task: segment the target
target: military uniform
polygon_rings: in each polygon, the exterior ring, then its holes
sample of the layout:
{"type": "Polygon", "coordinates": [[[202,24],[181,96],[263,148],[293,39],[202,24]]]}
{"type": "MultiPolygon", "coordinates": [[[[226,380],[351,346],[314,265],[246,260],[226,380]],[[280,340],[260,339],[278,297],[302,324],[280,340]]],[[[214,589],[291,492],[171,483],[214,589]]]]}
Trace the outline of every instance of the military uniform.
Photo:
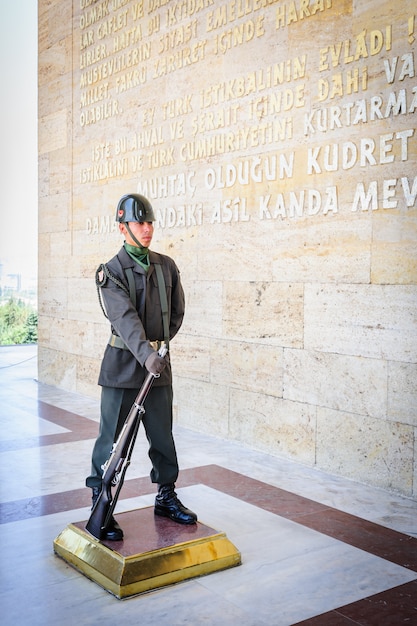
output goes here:
{"type": "MultiPolygon", "coordinates": [[[[145,249],[129,228],[129,223],[136,222],[144,226],[154,221],[153,210],[148,200],[139,194],[128,194],[119,201],[116,218],[133,241],[133,245],[125,243],[116,256],[98,269],[96,279],[103,311],[110,321],[111,333],[101,364],[98,383],[102,387],[100,425],[99,433],[93,449],[91,472],[85,484],[93,490],[93,506],[99,495],[102,483],[103,465],[110,455],[112,447],[118,436],[148,372],[158,373],[146,398],[144,406],[145,410],[142,421],[149,444],[149,454],[152,464],[150,475],[153,482],[158,484],[158,494],[155,501],[155,514],[169,517],[175,521],[185,524],[195,523],[198,517],[180,502],[174,490],[179,469],[172,429],[172,377],[169,353],[162,359],[157,352],[161,342],[169,343],[181,327],[184,315],[185,299],[178,268],[171,257],[145,249]]],[[[104,538],[111,540],[120,540],[124,534],[113,517],[104,538]]]]}
{"type": "MultiPolygon", "coordinates": [[[[150,267],[147,271],[139,265],[122,249],[106,264],[108,271],[125,286],[126,291],[108,277],[101,287],[101,294],[105,310],[111,324],[111,336],[102,360],[98,383],[102,387],[100,432],[95,444],[92,457],[92,471],[86,482],[88,487],[101,487],[102,466],[110,454],[111,448],[119,433],[147,373],[144,364],[147,358],[156,348],[155,342],[162,342],[164,338],[163,318],[155,266],[156,262],[162,267],[167,295],[170,340],[176,335],[183,321],[185,301],[178,268],[170,257],[149,251],[150,267]],[[136,308],[131,301],[126,274],[128,268],[132,269],[136,291],[136,308]],[[119,337],[126,346],[122,348],[110,345],[119,337]]],[[[150,446],[149,453],[153,465],[151,473],[152,481],[159,484],[176,482],[178,474],[178,465],[172,434],[172,378],[169,353],[166,358],[167,365],[153,384],[146,401],[143,422],[150,446]]]]}

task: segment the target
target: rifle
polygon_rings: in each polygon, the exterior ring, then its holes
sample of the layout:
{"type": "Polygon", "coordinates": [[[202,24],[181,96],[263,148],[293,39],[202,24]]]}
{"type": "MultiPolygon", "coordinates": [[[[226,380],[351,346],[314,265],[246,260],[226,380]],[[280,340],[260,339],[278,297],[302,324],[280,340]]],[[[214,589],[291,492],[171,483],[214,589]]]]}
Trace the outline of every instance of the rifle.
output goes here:
{"type": "MultiPolygon", "coordinates": [[[[145,412],[144,403],[153,382],[159,375],[148,373],[127,417],[117,439],[114,443],[109,457],[103,465],[102,489],[94,505],[89,519],[86,525],[86,530],[99,540],[103,537],[112,515],[118,498],[131,457],[142,416],[145,412]],[[112,487],[116,488],[113,496],[112,487]]],[[[163,358],[167,352],[167,348],[164,343],[158,351],[159,356],[163,358]]]]}

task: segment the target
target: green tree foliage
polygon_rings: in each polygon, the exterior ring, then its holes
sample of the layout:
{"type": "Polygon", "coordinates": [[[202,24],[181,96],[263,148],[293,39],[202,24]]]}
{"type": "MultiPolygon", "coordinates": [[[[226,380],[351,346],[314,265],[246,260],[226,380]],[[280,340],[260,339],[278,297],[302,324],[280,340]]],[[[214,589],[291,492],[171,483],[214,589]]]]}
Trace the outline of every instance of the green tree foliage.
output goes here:
{"type": "Polygon", "coordinates": [[[0,306],[0,345],[9,345],[29,343],[37,343],[37,326],[38,318],[37,313],[32,306],[21,301],[10,298],[8,302],[0,306]]]}

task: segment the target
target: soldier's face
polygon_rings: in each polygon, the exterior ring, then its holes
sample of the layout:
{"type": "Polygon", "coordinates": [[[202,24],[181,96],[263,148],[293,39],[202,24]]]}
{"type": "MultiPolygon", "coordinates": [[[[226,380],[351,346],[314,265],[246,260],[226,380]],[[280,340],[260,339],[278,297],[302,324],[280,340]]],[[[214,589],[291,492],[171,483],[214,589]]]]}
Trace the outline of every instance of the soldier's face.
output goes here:
{"type": "MultiPolygon", "coordinates": [[[[154,227],[152,222],[129,222],[129,228],[133,234],[143,247],[149,247],[151,243],[154,231],[154,227]]],[[[137,243],[133,240],[124,223],[120,223],[119,226],[120,230],[123,234],[127,243],[136,247],[137,243]]]]}

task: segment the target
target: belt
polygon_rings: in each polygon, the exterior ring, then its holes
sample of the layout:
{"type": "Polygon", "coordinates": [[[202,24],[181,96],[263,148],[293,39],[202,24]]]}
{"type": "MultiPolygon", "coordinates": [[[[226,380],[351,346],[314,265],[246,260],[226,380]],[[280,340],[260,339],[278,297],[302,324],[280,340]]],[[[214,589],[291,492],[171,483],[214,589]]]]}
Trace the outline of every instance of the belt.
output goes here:
{"type": "Polygon", "coordinates": [[[120,337],[114,334],[111,334],[108,343],[110,346],[115,347],[122,349],[128,349],[126,345],[120,337]]]}
{"type": "MultiPolygon", "coordinates": [[[[110,346],[122,349],[129,349],[120,337],[114,334],[111,334],[108,343],[110,346]]],[[[152,347],[157,351],[161,346],[163,342],[158,340],[154,341],[149,342],[152,347]]]]}

